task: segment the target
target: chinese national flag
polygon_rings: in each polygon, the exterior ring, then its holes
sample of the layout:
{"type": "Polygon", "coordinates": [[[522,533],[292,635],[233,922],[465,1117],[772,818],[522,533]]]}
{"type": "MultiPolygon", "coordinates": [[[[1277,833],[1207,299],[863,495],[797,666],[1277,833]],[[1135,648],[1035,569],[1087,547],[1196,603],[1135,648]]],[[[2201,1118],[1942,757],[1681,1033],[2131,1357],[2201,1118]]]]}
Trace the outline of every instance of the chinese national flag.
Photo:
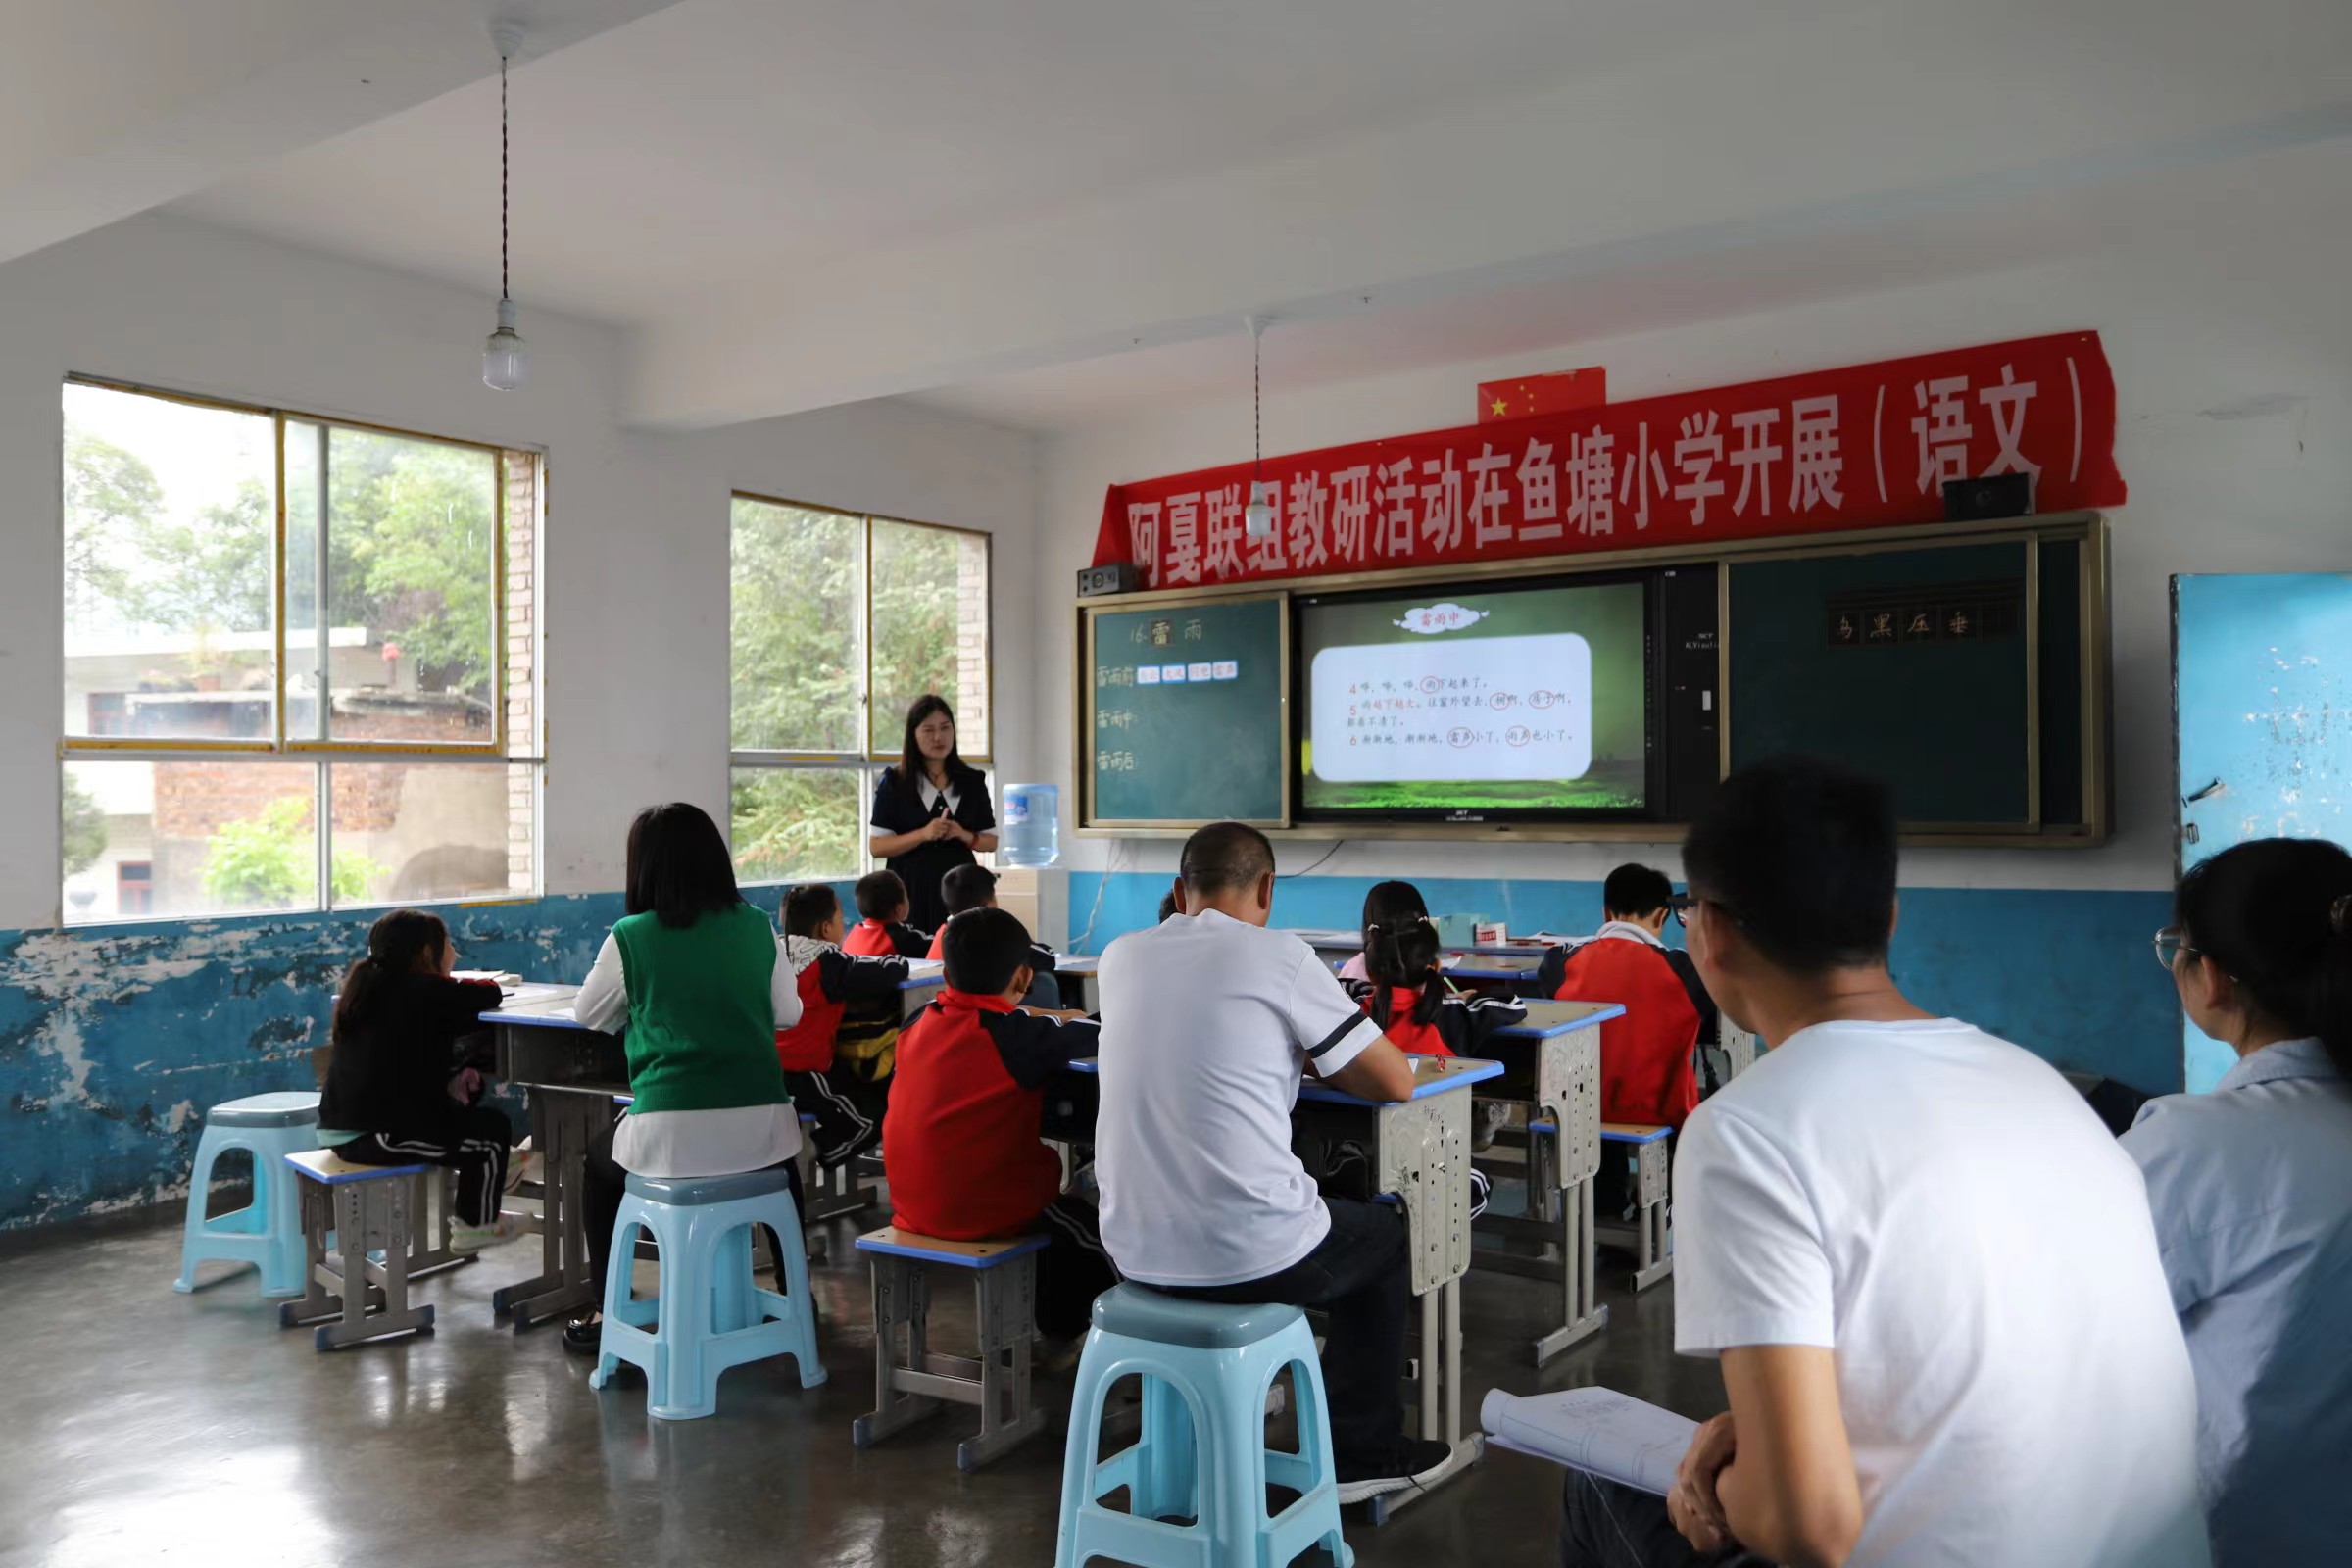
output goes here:
{"type": "Polygon", "coordinates": [[[1479,384],[1477,422],[1484,423],[1538,415],[1552,415],[1606,404],[1606,368],[1592,367],[1578,369],[1483,383],[1479,384]]]}

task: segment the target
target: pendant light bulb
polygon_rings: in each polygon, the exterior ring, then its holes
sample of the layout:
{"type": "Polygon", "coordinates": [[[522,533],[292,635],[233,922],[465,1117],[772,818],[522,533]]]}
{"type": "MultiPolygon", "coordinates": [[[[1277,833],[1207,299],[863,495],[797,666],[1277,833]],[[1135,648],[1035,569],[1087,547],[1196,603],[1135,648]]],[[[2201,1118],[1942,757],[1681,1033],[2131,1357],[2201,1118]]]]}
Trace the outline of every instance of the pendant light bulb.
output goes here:
{"type": "Polygon", "coordinates": [[[486,339],[483,354],[483,380],[492,390],[511,391],[520,389],[528,380],[528,360],[525,342],[515,329],[516,308],[512,299],[501,299],[497,312],[498,328],[486,339]]]}
{"type": "Polygon", "coordinates": [[[1251,316],[1245,318],[1252,339],[1253,379],[1253,463],[1250,498],[1245,512],[1245,536],[1253,540],[1270,539],[1276,534],[1278,521],[1275,507],[1265,499],[1262,487],[1262,362],[1260,342],[1264,322],[1261,318],[1251,316]]]}
{"type": "Polygon", "coordinates": [[[509,285],[510,173],[510,145],[507,81],[509,62],[521,46],[522,32],[519,23],[505,18],[492,23],[491,32],[500,54],[501,128],[501,296],[497,309],[497,327],[484,343],[481,379],[493,390],[512,391],[521,388],[528,379],[527,348],[516,328],[517,312],[509,285]]]}

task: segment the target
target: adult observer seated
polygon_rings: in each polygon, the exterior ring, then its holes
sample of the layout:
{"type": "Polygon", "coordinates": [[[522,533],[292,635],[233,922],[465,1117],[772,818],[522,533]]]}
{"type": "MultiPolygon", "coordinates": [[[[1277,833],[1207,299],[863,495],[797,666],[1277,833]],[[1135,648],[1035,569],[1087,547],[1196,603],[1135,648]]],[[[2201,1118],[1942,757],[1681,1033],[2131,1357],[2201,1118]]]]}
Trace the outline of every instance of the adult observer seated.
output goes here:
{"type": "Polygon", "coordinates": [[[1298,938],[1269,929],[1275,861],[1265,835],[1246,825],[1225,822],[1198,830],[1184,845],[1172,914],[1162,924],[1118,938],[1104,952],[1099,975],[1102,1024],[1097,1156],[1102,1238],[1126,1278],[1176,1295],[1229,1303],[1284,1303],[1329,1310],[1323,1365],[1341,1501],[1356,1501],[1425,1481],[1450,1457],[1446,1444],[1404,1437],[1401,1388],[1410,1288],[1407,1225],[1400,1208],[1321,1194],[1291,1147],[1291,1114],[1305,1071],[1344,1092],[1373,1101],[1404,1101],[1414,1088],[1410,1062],[1344,990],[1324,961],[1298,938]]]}
{"type": "Polygon", "coordinates": [[[1563,1562],[1615,1565],[1737,1561],[2049,1568],[2205,1568],[2209,1555],[2195,1474],[2195,1392],[2137,1168],[2059,1072],[2022,1049],[1911,1004],[1886,969],[1896,911],[1896,825],[1886,786],[1828,762],[1786,758],[1735,773],[1690,828],[1684,850],[1691,957],[1724,1014],[1775,1048],[1690,1115],[1677,1158],[1676,1349],[1719,1359],[1730,1410],[1701,1426],[1665,1499],[1569,1472],[1563,1562]]]}

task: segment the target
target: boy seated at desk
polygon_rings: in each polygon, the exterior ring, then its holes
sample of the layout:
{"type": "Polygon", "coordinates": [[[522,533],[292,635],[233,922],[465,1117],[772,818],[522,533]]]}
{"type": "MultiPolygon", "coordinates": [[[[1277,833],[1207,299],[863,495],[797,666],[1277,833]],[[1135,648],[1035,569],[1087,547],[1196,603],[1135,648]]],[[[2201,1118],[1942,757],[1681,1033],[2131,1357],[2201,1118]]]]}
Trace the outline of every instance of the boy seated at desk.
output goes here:
{"type": "MultiPolygon", "coordinates": [[[[942,878],[941,895],[949,922],[967,910],[997,907],[996,890],[998,878],[994,871],[975,863],[955,867],[942,878]]],[[[1029,945],[1028,964],[1035,976],[1022,1004],[1058,1011],[1061,1005],[1059,988],[1052,978],[1058,958],[1053,949],[1032,940],[1029,945]]],[[[931,940],[926,956],[935,960],[944,958],[945,922],[931,940]]]]}
{"type": "Polygon", "coordinates": [[[1833,763],[1790,757],[1735,773],[1691,826],[1684,850],[1691,956],[1725,1013],[1775,1048],[1690,1116],[1677,1159],[1676,1350],[1718,1359],[1730,1409],[1699,1428],[1664,1499],[1570,1472],[1564,1564],[1807,1563],[2045,1565],[2069,1568],[2204,1568],[2209,1555],[2195,1474],[2196,1395],[2137,1168],[2059,1072],[2022,1049],[1910,1004],[1886,969],[1896,911],[1897,826],[1888,789],[1833,763]]]}
{"type": "Polygon", "coordinates": [[[823,883],[792,888],[784,899],[785,957],[795,978],[801,1010],[798,1022],[776,1032],[776,1047],[795,1103],[815,1116],[814,1139],[819,1164],[833,1167],[856,1157],[879,1144],[886,1097],[863,1070],[886,1018],[890,1044],[896,1045],[901,987],[910,972],[905,957],[850,955],[843,950],[844,918],[837,895],[823,883]],[[859,1009],[854,1021],[849,1015],[853,1004],[859,1009]]]}
{"type": "Polygon", "coordinates": [[[905,884],[895,871],[879,870],[860,878],[854,887],[854,897],[861,920],[845,934],[840,945],[846,954],[864,956],[899,956],[911,959],[935,957],[931,936],[906,922],[911,905],[905,884]]]}
{"type": "MultiPolygon", "coordinates": [[[[1631,862],[1612,870],[1603,886],[1604,924],[1592,938],[1548,950],[1537,974],[1537,995],[1559,1000],[1621,1004],[1625,1013],[1601,1023],[1601,1116],[1603,1121],[1667,1126],[1678,1134],[1701,1097],[1693,1060],[1700,1043],[1712,1044],[1718,1032],[1717,1010],[1688,953],[1664,946],[1662,933],[1678,900],[1664,872],[1631,862]]],[[[1625,1218],[1634,1196],[1628,1161],[1619,1149],[1607,1149],[1594,1184],[1595,1212],[1605,1218],[1625,1218]]]]}
{"type": "Polygon", "coordinates": [[[1072,1061],[1097,1054],[1099,1025],[1058,1011],[1022,1011],[1018,1003],[1032,981],[1029,935],[1014,916],[981,907],[955,916],[944,929],[946,989],[901,1035],[883,1140],[894,1224],[921,1235],[958,1241],[1015,1238],[1043,1230],[1054,1240],[1037,1260],[1035,1325],[1049,1339],[1067,1342],[1087,1331],[1093,1300],[1118,1279],[1102,1242],[1095,1206],[1076,1196],[1061,1194],[1061,1161],[1040,1139],[1046,1089],[1072,1061]]]}
{"type": "Polygon", "coordinates": [[[1321,957],[1296,936],[1266,929],[1274,887],[1274,854],[1263,833],[1241,823],[1218,823],[1193,833],[1182,852],[1176,912],[1158,926],[1121,936],[1105,951],[1099,977],[1106,1049],[1101,1058],[1097,1157],[1103,1241],[1127,1278],[1172,1294],[1227,1303],[1278,1303],[1326,1308],[1330,1318],[1323,1366],[1341,1501],[1349,1503],[1429,1481],[1451,1457],[1444,1442],[1405,1439],[1400,1384],[1411,1297],[1407,1224],[1400,1209],[1320,1193],[1292,1147],[1291,1114],[1305,1071],[1367,1102],[1405,1101],[1414,1091],[1411,1062],[1346,993],[1321,957]]]}

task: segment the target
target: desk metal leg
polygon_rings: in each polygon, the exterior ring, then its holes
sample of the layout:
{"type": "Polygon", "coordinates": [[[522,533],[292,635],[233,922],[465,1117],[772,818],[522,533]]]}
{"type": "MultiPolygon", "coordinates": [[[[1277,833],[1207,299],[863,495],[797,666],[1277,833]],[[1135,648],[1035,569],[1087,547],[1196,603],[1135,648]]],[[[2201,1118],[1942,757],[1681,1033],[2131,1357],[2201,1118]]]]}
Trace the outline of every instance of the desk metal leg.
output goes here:
{"type": "Polygon", "coordinates": [[[1642,1145],[1637,1152],[1638,1237],[1638,1268],[1631,1281],[1634,1291],[1643,1290],[1672,1274],[1673,1264],[1669,1224],[1669,1183],[1667,1146],[1663,1140],[1642,1145]]]}
{"type": "Polygon", "coordinates": [[[456,1172],[435,1169],[413,1179],[416,1188],[412,1199],[412,1241],[407,1272],[411,1281],[427,1277],[476,1261],[474,1254],[458,1254],[452,1249],[456,1172]]]}
{"type": "Polygon", "coordinates": [[[873,1189],[859,1181],[855,1168],[857,1161],[853,1159],[830,1167],[819,1166],[814,1188],[810,1192],[808,1217],[811,1224],[843,1215],[860,1213],[876,1201],[873,1189]]]}
{"type": "Polygon", "coordinates": [[[542,1274],[493,1293],[494,1315],[511,1318],[517,1334],[536,1324],[600,1304],[601,1283],[592,1279],[587,1255],[584,1211],[585,1160],[588,1146],[612,1118],[609,1096],[533,1088],[529,1095],[534,1146],[543,1155],[542,1274]]]}
{"type": "Polygon", "coordinates": [[[1462,1345],[1461,1281],[1458,1276],[1419,1298],[1422,1333],[1418,1390],[1420,1436],[1445,1441],[1452,1450],[1450,1456],[1423,1487],[1373,1498],[1366,1504],[1368,1521],[1378,1528],[1394,1513],[1430,1493],[1484,1458],[1484,1434],[1463,1434],[1461,1413],[1462,1345]]]}
{"type": "Polygon", "coordinates": [[[1536,1364],[1542,1366],[1564,1350],[1598,1331],[1607,1321],[1607,1308],[1596,1305],[1592,1181],[1588,1178],[1561,1192],[1560,1241],[1563,1316],[1562,1327],[1536,1340],[1534,1349],[1536,1364]]]}

